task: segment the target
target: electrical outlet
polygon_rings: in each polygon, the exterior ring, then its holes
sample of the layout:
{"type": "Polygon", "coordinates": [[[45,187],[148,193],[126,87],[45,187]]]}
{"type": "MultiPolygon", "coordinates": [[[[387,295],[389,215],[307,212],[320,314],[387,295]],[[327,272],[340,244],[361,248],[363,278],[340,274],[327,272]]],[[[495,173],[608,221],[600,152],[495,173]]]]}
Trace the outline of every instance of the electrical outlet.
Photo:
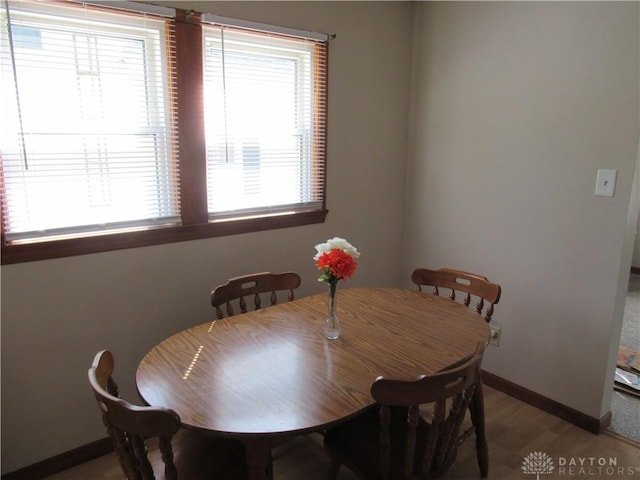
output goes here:
{"type": "Polygon", "coordinates": [[[500,341],[501,327],[497,325],[490,325],[490,335],[489,344],[493,345],[497,347],[499,346],[500,341]]]}

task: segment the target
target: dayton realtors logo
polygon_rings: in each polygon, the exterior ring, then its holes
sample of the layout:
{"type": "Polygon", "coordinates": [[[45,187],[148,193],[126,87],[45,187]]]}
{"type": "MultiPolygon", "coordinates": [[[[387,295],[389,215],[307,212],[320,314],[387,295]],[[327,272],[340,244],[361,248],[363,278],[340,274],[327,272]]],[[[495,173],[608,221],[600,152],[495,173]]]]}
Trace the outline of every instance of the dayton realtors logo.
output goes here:
{"type": "Polygon", "coordinates": [[[553,473],[554,467],[552,459],[544,452],[532,452],[524,458],[523,462],[522,469],[525,474],[536,474],[536,480],[540,480],[540,475],[553,473]]]}
{"type": "Polygon", "coordinates": [[[627,476],[632,477],[640,473],[640,466],[626,466],[618,465],[618,461],[616,457],[557,457],[557,469],[554,463],[553,458],[544,452],[532,452],[525,457],[522,463],[522,470],[524,474],[536,474],[536,480],[540,480],[540,475],[547,475],[556,472],[557,476],[564,476],[571,477],[576,476],[580,478],[594,477],[600,479],[608,477],[618,479],[627,476]]]}

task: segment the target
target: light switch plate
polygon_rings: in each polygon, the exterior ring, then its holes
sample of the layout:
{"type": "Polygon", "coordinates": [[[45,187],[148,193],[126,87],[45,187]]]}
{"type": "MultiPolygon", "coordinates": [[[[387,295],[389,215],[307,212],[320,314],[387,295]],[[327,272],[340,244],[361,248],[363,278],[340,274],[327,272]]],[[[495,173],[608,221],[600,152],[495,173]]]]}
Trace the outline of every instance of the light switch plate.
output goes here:
{"type": "Polygon", "coordinates": [[[614,197],[617,173],[617,170],[603,169],[598,169],[597,175],[595,193],[596,196],[601,196],[614,197]]]}

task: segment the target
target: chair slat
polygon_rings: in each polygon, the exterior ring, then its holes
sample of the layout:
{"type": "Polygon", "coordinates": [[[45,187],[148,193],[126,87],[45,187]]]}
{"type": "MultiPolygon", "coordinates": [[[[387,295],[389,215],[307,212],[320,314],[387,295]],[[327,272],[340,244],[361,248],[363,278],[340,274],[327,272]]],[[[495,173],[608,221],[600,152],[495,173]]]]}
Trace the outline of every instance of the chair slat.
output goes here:
{"type": "Polygon", "coordinates": [[[391,457],[390,442],[391,444],[390,436],[390,409],[388,405],[381,405],[380,410],[380,465],[382,474],[382,478],[389,478],[390,471],[391,457]]]}
{"type": "Polygon", "coordinates": [[[161,457],[163,462],[165,466],[165,480],[176,480],[178,477],[177,469],[174,463],[174,459],[171,438],[163,436],[159,438],[159,449],[161,453],[161,457]]]}

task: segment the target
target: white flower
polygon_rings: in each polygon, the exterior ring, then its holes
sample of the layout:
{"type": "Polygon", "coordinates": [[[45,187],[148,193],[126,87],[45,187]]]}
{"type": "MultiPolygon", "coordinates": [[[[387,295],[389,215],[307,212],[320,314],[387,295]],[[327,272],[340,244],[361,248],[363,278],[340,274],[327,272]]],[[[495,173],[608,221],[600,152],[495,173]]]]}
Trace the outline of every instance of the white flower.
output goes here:
{"type": "Polygon", "coordinates": [[[334,237],[333,239],[329,239],[326,243],[319,244],[314,247],[318,253],[314,256],[314,260],[318,260],[322,254],[330,252],[332,250],[342,250],[356,260],[360,255],[360,254],[355,247],[346,240],[342,238],[338,237],[334,237]]]}

